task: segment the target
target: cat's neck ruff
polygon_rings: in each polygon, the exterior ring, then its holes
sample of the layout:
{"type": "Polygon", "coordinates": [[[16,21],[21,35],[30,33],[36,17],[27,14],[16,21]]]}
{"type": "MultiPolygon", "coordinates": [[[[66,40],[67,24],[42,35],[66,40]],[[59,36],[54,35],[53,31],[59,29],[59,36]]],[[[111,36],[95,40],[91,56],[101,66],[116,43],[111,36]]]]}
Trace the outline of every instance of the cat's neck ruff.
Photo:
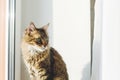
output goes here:
{"type": "Polygon", "coordinates": [[[45,51],[50,47],[47,46],[45,47],[41,46],[43,47],[39,47],[35,45],[28,45],[28,50],[32,55],[37,54],[43,53],[45,51]]]}

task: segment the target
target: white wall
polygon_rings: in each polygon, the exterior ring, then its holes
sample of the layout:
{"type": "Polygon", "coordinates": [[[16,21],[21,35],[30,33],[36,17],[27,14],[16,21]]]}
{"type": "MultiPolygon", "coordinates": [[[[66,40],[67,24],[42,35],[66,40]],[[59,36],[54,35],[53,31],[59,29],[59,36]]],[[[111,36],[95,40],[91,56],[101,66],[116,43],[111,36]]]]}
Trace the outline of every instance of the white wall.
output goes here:
{"type": "Polygon", "coordinates": [[[21,51],[20,47],[21,39],[21,0],[17,0],[16,5],[16,20],[15,18],[16,22],[15,24],[16,28],[16,32],[14,33],[16,33],[15,38],[15,80],[21,80],[21,71],[22,73],[21,68],[21,51]]]}
{"type": "Polygon", "coordinates": [[[67,65],[70,80],[90,80],[90,45],[90,1],[88,0],[53,0],[53,39],[53,44],[54,46],[59,52],[63,57],[67,65]]]}
{"type": "Polygon", "coordinates": [[[120,32],[120,1],[118,0],[96,0],[96,4],[95,8],[96,12],[95,17],[95,22],[96,26],[95,24],[96,31],[95,33],[96,37],[94,43],[97,41],[99,44],[96,45],[97,49],[95,48],[94,47],[94,51],[97,51],[93,54],[97,56],[94,57],[94,64],[93,79],[91,80],[120,80],[120,48],[119,50],[120,44],[120,34],[119,36],[120,32]],[[98,65],[100,66],[95,66],[98,65]]]}
{"type": "Polygon", "coordinates": [[[103,0],[103,19],[102,34],[102,80],[120,80],[120,0],[103,0]]]}

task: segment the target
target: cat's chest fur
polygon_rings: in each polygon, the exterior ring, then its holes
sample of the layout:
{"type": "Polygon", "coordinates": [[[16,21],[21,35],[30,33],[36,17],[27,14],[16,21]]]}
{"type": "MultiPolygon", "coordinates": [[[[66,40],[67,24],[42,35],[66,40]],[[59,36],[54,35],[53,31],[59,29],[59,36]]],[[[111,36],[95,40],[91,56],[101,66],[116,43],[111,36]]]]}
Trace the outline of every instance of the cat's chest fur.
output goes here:
{"type": "Polygon", "coordinates": [[[47,47],[43,49],[40,48],[36,46],[29,45],[25,46],[27,47],[27,53],[25,55],[28,57],[26,59],[27,63],[32,65],[33,66],[37,65],[38,63],[40,67],[41,64],[39,63],[48,62],[49,60],[49,49],[47,49],[47,47]]]}
{"type": "Polygon", "coordinates": [[[46,51],[48,49],[47,45],[44,49],[44,47],[39,48],[38,46],[34,45],[28,45],[28,52],[32,55],[45,53],[43,52],[46,51]]]}
{"type": "Polygon", "coordinates": [[[49,73],[50,69],[50,58],[49,49],[47,48],[43,49],[45,50],[37,48],[36,46],[32,46],[27,44],[23,44],[24,48],[23,47],[24,54],[23,52],[24,61],[26,65],[26,66],[28,69],[29,73],[33,74],[33,76],[37,76],[42,73],[49,73]]]}
{"type": "Polygon", "coordinates": [[[40,72],[43,68],[45,70],[44,73],[47,73],[45,69],[49,68],[50,67],[50,63],[49,56],[48,54],[44,55],[46,54],[34,54],[34,55],[25,60],[27,68],[29,69],[27,70],[31,70],[33,73],[34,74],[36,75],[34,76],[39,76],[37,75],[42,72],[40,72]]]}

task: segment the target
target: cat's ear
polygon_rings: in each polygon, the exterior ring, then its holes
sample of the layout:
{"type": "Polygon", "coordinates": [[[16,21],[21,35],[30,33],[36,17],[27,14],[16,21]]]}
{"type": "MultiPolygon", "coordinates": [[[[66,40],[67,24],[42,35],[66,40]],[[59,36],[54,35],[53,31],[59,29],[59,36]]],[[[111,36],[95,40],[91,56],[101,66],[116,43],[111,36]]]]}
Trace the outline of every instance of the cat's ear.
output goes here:
{"type": "Polygon", "coordinates": [[[36,28],[33,22],[31,22],[28,27],[28,28],[30,31],[34,31],[36,28]]]}
{"type": "Polygon", "coordinates": [[[25,32],[29,34],[35,30],[36,28],[33,22],[31,22],[25,31],[25,32]]]}
{"type": "Polygon", "coordinates": [[[46,32],[50,24],[49,23],[45,25],[41,28],[44,29],[46,32]]]}

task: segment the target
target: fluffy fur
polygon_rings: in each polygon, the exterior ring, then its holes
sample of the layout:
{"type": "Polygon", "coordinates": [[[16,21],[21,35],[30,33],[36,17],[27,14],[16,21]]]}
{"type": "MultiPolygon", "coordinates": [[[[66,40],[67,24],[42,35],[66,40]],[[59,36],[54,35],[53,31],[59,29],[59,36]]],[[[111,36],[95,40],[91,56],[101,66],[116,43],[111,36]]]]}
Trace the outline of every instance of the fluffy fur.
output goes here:
{"type": "Polygon", "coordinates": [[[68,75],[67,71],[66,66],[62,58],[54,48],[50,47],[49,46],[49,39],[47,33],[48,24],[44,26],[41,28],[36,28],[34,24],[35,23],[30,23],[30,25],[26,29],[24,33],[24,35],[22,39],[22,53],[25,64],[26,65],[31,78],[31,80],[68,80],[68,75]]]}

